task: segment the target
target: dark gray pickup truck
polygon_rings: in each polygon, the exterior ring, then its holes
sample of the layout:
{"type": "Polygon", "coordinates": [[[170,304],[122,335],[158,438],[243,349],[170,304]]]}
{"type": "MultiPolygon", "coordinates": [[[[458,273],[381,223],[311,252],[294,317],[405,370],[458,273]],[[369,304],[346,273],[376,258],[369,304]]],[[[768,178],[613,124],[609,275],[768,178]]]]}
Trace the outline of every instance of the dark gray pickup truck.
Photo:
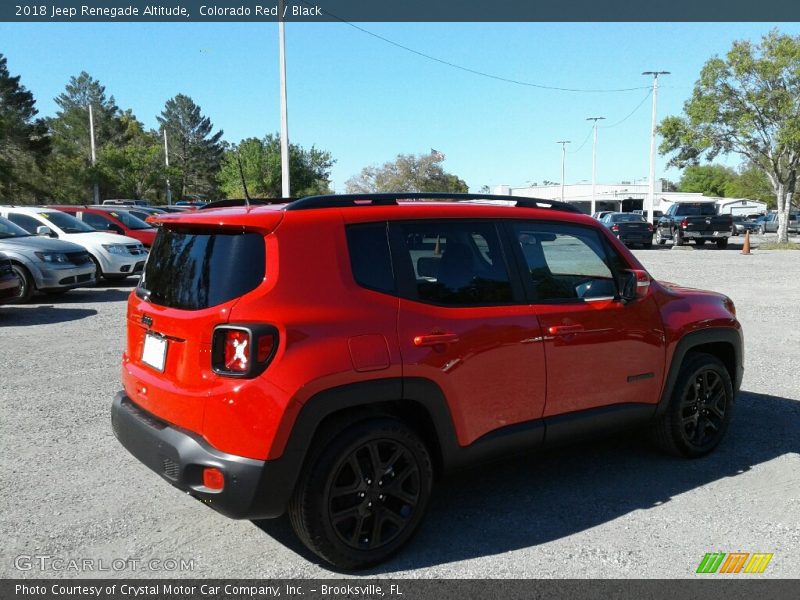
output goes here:
{"type": "Polygon", "coordinates": [[[721,249],[726,248],[733,227],[731,215],[727,214],[722,215],[718,214],[716,205],[711,202],[682,202],[673,204],[659,220],[656,229],[656,243],[663,245],[670,239],[674,245],[683,245],[688,240],[694,240],[697,245],[702,245],[707,241],[712,241],[721,249]]]}

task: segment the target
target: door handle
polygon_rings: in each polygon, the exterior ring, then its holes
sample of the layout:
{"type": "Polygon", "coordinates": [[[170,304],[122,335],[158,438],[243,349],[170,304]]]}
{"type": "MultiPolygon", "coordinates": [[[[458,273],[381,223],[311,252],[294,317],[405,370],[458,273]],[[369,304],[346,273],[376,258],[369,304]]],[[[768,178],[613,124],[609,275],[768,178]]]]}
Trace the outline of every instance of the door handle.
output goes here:
{"type": "Polygon", "coordinates": [[[577,333],[584,331],[584,327],[578,323],[574,325],[567,325],[553,326],[549,327],[548,332],[552,335],[566,335],[570,334],[577,333]]]}
{"type": "Polygon", "coordinates": [[[456,334],[448,333],[439,334],[419,335],[414,337],[413,342],[416,347],[426,346],[433,346],[435,345],[452,343],[458,341],[458,337],[456,334]]]}

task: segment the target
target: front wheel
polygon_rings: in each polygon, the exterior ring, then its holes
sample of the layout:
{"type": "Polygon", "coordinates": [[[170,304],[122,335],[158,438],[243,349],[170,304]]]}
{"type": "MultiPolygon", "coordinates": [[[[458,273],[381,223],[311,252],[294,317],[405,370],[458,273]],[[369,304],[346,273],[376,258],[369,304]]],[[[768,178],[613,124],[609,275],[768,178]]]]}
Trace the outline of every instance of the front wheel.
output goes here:
{"type": "Polygon", "coordinates": [[[416,433],[402,422],[388,417],[370,419],[355,423],[334,436],[320,439],[312,450],[289,505],[289,514],[293,529],[301,541],[313,552],[334,566],[344,570],[361,569],[382,561],[401,548],[414,534],[425,514],[432,489],[433,469],[428,449],[416,433]]]}
{"type": "Polygon", "coordinates": [[[715,241],[718,249],[726,249],[728,245],[728,238],[721,238],[715,241]]]}
{"type": "Polygon", "coordinates": [[[766,226],[762,224],[759,228],[759,234],[764,235],[766,234],[766,226]]]}
{"type": "Polygon", "coordinates": [[[701,457],[711,452],[722,440],[730,422],[734,396],[731,377],[723,363],[713,355],[702,353],[689,353],[681,367],[667,408],[654,424],[654,437],[658,445],[669,453],[690,458],[701,457]]]}
{"type": "Polygon", "coordinates": [[[698,246],[703,246],[706,242],[706,240],[701,238],[697,238],[696,240],[695,238],[695,244],[698,246]]]}
{"type": "Polygon", "coordinates": [[[666,241],[661,232],[660,228],[656,228],[656,233],[655,240],[658,245],[665,245],[666,241]]]}
{"type": "Polygon", "coordinates": [[[16,264],[12,264],[12,270],[19,280],[20,286],[20,290],[16,300],[23,303],[28,302],[31,298],[35,290],[35,285],[32,277],[29,272],[24,266],[16,264]]]}

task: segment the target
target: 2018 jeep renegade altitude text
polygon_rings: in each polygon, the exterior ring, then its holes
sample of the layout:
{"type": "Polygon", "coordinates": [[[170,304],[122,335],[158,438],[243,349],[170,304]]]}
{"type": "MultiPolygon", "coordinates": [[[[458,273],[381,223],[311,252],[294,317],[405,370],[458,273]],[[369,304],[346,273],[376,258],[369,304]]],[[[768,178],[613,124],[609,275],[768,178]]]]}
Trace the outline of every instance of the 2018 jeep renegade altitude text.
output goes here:
{"type": "Polygon", "coordinates": [[[427,194],[310,197],[280,205],[233,207],[163,217],[140,284],[130,296],[122,371],[124,390],[113,399],[112,424],[119,441],[137,458],[168,481],[231,518],[274,518],[288,511],[295,533],[313,552],[340,569],[361,568],[385,559],[409,540],[424,516],[435,478],[448,469],[516,451],[546,447],[585,433],[604,433],[626,426],[647,427],[658,444],[674,454],[697,458],[715,449],[726,431],[743,371],[742,337],[732,301],[725,296],[653,281],[635,257],[601,225],[564,204],[511,197],[427,194]]]}

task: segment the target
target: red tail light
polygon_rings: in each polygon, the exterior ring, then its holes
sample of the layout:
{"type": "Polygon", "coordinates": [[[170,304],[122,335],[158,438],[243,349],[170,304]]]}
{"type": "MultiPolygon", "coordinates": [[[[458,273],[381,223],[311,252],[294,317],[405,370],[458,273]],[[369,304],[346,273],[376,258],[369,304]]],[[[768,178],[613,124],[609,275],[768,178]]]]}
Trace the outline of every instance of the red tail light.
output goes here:
{"type": "Polygon", "coordinates": [[[208,488],[214,490],[222,490],[224,487],[224,474],[220,469],[213,467],[207,467],[203,469],[203,485],[208,488]]]}
{"type": "Polygon", "coordinates": [[[614,232],[618,232],[619,230],[619,225],[617,224],[613,224],[610,229],[614,232]]]}
{"type": "Polygon", "coordinates": [[[655,229],[654,228],[653,224],[648,223],[647,228],[648,226],[648,231],[651,232],[655,229]]]}
{"type": "Polygon", "coordinates": [[[217,373],[223,375],[245,377],[253,377],[261,373],[266,368],[276,352],[278,344],[278,333],[275,327],[267,325],[228,325],[215,328],[212,340],[212,369],[217,373]]]}
{"type": "Polygon", "coordinates": [[[687,218],[684,218],[681,222],[681,228],[685,229],[687,228],[689,223],[687,218]]]}

